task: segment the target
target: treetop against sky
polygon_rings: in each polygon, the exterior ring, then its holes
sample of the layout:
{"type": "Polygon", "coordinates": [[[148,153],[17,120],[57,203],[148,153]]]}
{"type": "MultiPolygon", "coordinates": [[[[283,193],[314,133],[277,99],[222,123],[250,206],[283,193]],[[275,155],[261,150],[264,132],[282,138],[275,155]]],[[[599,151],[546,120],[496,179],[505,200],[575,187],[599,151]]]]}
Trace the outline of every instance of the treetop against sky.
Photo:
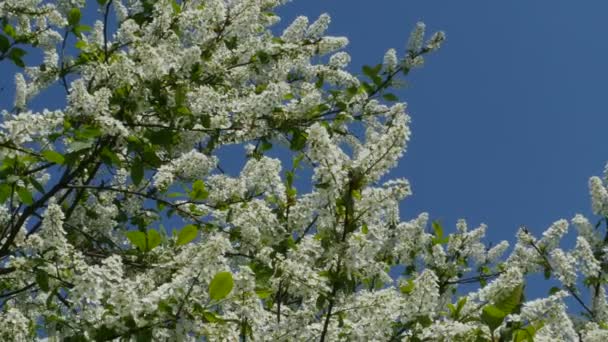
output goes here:
{"type": "Polygon", "coordinates": [[[397,167],[410,141],[412,122],[403,94],[416,103],[415,94],[402,86],[425,78],[418,70],[446,39],[442,31],[427,32],[426,24],[414,21],[406,44],[404,34],[355,72],[346,37],[332,34],[328,13],[307,17],[283,13],[296,7],[279,0],[33,1],[0,1],[0,67],[12,75],[11,102],[0,102],[0,334],[2,340],[97,341],[306,340],[453,341],[604,341],[608,335],[606,290],[608,207],[607,175],[590,177],[591,215],[557,216],[543,233],[521,227],[501,243],[483,223],[474,228],[460,218],[453,230],[433,217],[433,206],[412,214],[402,205],[413,189],[397,167]],[[531,284],[534,277],[546,277],[546,287],[531,284]],[[563,242],[568,231],[574,238],[563,242]]]}

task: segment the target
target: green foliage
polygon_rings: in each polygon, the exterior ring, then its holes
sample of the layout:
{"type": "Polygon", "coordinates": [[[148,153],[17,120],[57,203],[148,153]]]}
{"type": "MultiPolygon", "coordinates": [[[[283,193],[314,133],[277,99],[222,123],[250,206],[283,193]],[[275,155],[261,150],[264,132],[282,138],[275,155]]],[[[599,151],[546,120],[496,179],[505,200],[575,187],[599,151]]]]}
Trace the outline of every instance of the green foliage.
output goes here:
{"type": "Polygon", "coordinates": [[[133,160],[133,161],[130,172],[132,180],[135,185],[139,185],[143,179],[144,175],[144,166],[142,160],[138,157],[133,160]]]}
{"type": "Polygon", "coordinates": [[[391,93],[384,93],[382,97],[386,100],[392,102],[398,101],[400,99],[397,96],[391,93]]]}
{"type": "Polygon", "coordinates": [[[454,319],[455,320],[459,320],[461,311],[464,307],[467,301],[467,297],[463,297],[458,300],[458,301],[456,305],[451,304],[450,302],[447,306],[450,311],[450,317],[454,319]]]}
{"type": "Polygon", "coordinates": [[[46,150],[41,153],[44,158],[48,161],[53,163],[60,164],[60,165],[65,163],[65,159],[63,155],[55,151],[50,150],[46,150]]]}
{"type": "Polygon", "coordinates": [[[372,80],[375,85],[380,86],[383,82],[382,78],[379,76],[379,72],[380,72],[382,68],[382,64],[377,64],[377,65],[373,67],[366,65],[362,67],[362,70],[364,74],[372,80]]]}
{"type": "Polygon", "coordinates": [[[440,222],[436,221],[432,222],[432,227],[434,232],[434,236],[432,240],[432,245],[448,243],[447,242],[449,241],[449,237],[444,237],[444,231],[442,226],[440,222]]]}
{"type": "Polygon", "coordinates": [[[302,151],[305,147],[308,136],[307,133],[304,132],[298,129],[293,129],[292,132],[292,137],[290,143],[290,149],[294,151],[302,151]]]}
{"type": "Polygon", "coordinates": [[[413,280],[412,279],[408,279],[407,284],[400,287],[400,289],[401,293],[405,294],[409,294],[414,290],[415,286],[415,284],[413,280]]]}
{"type": "Polygon", "coordinates": [[[145,251],[147,250],[146,243],[146,235],[144,232],[138,231],[131,231],[126,233],[126,236],[131,243],[133,245],[139,249],[141,251],[145,251]]]}
{"type": "Polygon", "coordinates": [[[212,300],[220,300],[226,297],[232,291],[234,284],[233,278],[231,272],[219,272],[213,278],[209,285],[209,295],[212,300]]]}
{"type": "Polygon", "coordinates": [[[0,53],[4,53],[8,51],[11,45],[9,39],[5,36],[1,34],[0,35],[0,53]]]}
{"type": "Polygon", "coordinates": [[[177,236],[176,244],[179,246],[184,245],[192,241],[197,238],[198,232],[198,228],[194,225],[186,225],[186,226],[182,228],[179,232],[177,236]]]}
{"type": "Polygon", "coordinates": [[[23,203],[27,205],[32,205],[34,201],[31,193],[27,188],[21,187],[17,187],[17,193],[22,203],[23,203]]]}
{"type": "Polygon", "coordinates": [[[200,200],[205,200],[208,196],[209,195],[207,190],[206,190],[204,182],[201,180],[196,180],[192,185],[192,190],[189,194],[190,198],[195,201],[200,200]]]}
{"type": "Polygon", "coordinates": [[[493,306],[491,304],[484,306],[481,316],[481,320],[493,331],[501,325],[507,315],[518,312],[523,300],[523,291],[524,287],[523,285],[519,285],[509,291],[509,292],[502,295],[500,300],[496,301],[493,306]]]}
{"type": "Polygon", "coordinates": [[[518,311],[521,304],[523,300],[523,292],[524,286],[520,285],[514,288],[499,300],[495,304],[497,308],[508,314],[518,311]]]}
{"type": "Polygon", "coordinates": [[[22,58],[27,54],[25,50],[22,49],[17,47],[12,47],[8,52],[8,58],[16,65],[22,68],[26,67],[25,66],[25,63],[22,58]]]}
{"type": "Polygon", "coordinates": [[[0,186],[0,202],[3,202],[7,200],[10,196],[12,192],[12,186],[6,183],[1,183],[0,186]]]}
{"type": "Polygon", "coordinates": [[[79,8],[72,8],[69,12],[67,17],[68,21],[68,24],[71,26],[76,26],[80,21],[81,17],[81,13],[79,8]]]}
{"type": "Polygon", "coordinates": [[[504,319],[508,314],[501,310],[495,306],[491,305],[487,305],[482,309],[481,320],[491,329],[489,330],[493,331],[501,325],[504,319]]]}
{"type": "Polygon", "coordinates": [[[162,239],[158,231],[154,230],[148,230],[147,233],[140,231],[130,231],[126,233],[126,237],[131,243],[135,247],[142,252],[147,252],[151,250],[160,245],[162,239]]]}
{"type": "Polygon", "coordinates": [[[36,275],[36,282],[40,288],[43,292],[49,292],[50,289],[49,284],[49,276],[46,272],[41,270],[37,270],[36,275]]]}
{"type": "Polygon", "coordinates": [[[153,249],[159,245],[160,245],[161,241],[161,237],[157,230],[148,230],[147,235],[147,249],[148,251],[153,249]]]}

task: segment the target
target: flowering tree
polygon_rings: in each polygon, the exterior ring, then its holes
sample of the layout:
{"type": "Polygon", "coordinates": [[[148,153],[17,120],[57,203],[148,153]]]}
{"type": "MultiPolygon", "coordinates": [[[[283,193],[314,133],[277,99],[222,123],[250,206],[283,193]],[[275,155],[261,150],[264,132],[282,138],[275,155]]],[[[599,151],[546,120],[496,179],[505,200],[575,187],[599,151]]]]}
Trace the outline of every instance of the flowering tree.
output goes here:
{"type": "MultiPolygon", "coordinates": [[[[15,107],[1,111],[0,139],[0,338],[7,341],[29,341],[38,337],[54,341],[248,340],[509,341],[604,341],[608,336],[607,323],[605,238],[597,227],[578,214],[572,221],[579,231],[574,250],[567,252],[557,247],[570,223],[558,220],[538,240],[521,228],[510,257],[501,257],[509,246],[506,241],[489,248],[483,243],[486,226],[470,229],[460,220],[455,233],[448,235],[424,213],[409,221],[401,221],[397,203],[411,193],[406,179],[384,180],[403,152],[410,135],[405,105],[388,91],[442,43],[445,35],[436,32],[425,42],[424,24],[417,25],[404,52],[388,49],[381,64],[364,67],[360,78],[345,70],[351,58],[342,50],[348,39],[324,36],[330,18],[324,14],[310,25],[306,17],[298,17],[277,37],[269,30],[280,18],[272,11],[285,0],[96,0],[100,18],[90,27],[80,22],[85,0],[0,0],[0,60],[23,69],[15,75],[15,107]],[[562,286],[551,289],[547,298],[525,301],[525,275],[537,272],[558,279],[562,286]],[[27,108],[41,90],[57,84],[65,89],[66,103],[63,109],[35,112],[27,108]],[[242,146],[247,163],[231,175],[220,166],[229,157],[226,145],[242,146]],[[42,54],[41,63],[25,63],[24,56],[42,54]],[[578,308],[565,309],[564,297],[571,297],[578,308]],[[481,285],[464,289],[458,286],[472,283],[481,285]]],[[[608,217],[608,192],[600,177],[590,181],[594,213],[608,217]]]]}

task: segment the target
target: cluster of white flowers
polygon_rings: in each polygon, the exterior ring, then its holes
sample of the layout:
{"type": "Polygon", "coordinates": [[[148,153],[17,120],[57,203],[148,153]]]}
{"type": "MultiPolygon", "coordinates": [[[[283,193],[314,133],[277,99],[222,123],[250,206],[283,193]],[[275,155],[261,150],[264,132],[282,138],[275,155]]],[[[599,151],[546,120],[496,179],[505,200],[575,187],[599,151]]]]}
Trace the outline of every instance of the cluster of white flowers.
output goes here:
{"type": "Polygon", "coordinates": [[[422,48],[423,44],[426,26],[423,22],[418,22],[415,27],[413,31],[411,32],[410,37],[408,41],[407,50],[412,53],[418,51],[422,48]]]}
{"type": "Polygon", "coordinates": [[[396,69],[398,63],[398,59],[396,50],[394,49],[388,49],[384,56],[383,63],[385,67],[387,70],[392,71],[396,69]]]}
{"type": "Polygon", "coordinates": [[[594,214],[605,216],[608,215],[608,191],[604,185],[602,180],[598,177],[591,177],[589,181],[589,185],[592,202],[592,207],[594,214]]]}
{"type": "MultiPolygon", "coordinates": [[[[396,74],[424,64],[424,55],[439,48],[446,36],[439,31],[425,41],[425,24],[417,23],[403,52],[389,48],[381,65],[364,69],[373,82],[365,83],[347,69],[352,57],[341,49],[349,42],[346,38],[325,36],[331,18],[325,13],[310,25],[307,17],[298,17],[276,38],[270,28],[280,19],[274,12],[284,0],[98,1],[99,16],[90,31],[80,23],[85,6],[98,6],[81,0],[43,1],[0,1],[0,15],[6,22],[2,38],[42,49],[43,63],[15,74],[14,108],[1,110],[0,133],[0,339],[9,341],[60,340],[286,340],[494,341],[529,338],[542,341],[603,341],[608,334],[608,307],[605,270],[608,262],[604,223],[608,212],[608,191],[601,177],[592,177],[589,182],[593,212],[605,218],[596,227],[580,214],[570,221],[576,228],[576,246],[568,250],[561,242],[570,227],[567,220],[556,221],[538,239],[523,227],[511,252],[507,241],[486,245],[486,224],[473,229],[462,219],[449,231],[425,213],[403,222],[399,203],[413,192],[407,179],[384,180],[403,154],[410,137],[410,120],[405,103],[386,104],[396,74]],[[28,108],[38,93],[56,81],[66,90],[66,108],[36,112],[28,108]],[[523,292],[529,275],[538,272],[559,281],[560,292],[526,302],[523,292]],[[587,317],[581,324],[572,316],[578,304],[587,317]],[[61,48],[74,42],[75,49],[61,48]]],[[[20,49],[1,62],[22,64],[20,49]]]]}
{"type": "Polygon", "coordinates": [[[208,156],[195,150],[191,150],[190,152],[186,153],[166,164],[161,166],[158,171],[154,176],[153,182],[155,186],[161,189],[165,189],[173,183],[176,177],[182,178],[186,180],[200,179],[208,175],[217,165],[217,158],[214,156],[208,156]]]}
{"type": "Polygon", "coordinates": [[[17,309],[9,307],[0,314],[0,337],[7,341],[26,341],[31,334],[31,330],[32,322],[17,309]]]}

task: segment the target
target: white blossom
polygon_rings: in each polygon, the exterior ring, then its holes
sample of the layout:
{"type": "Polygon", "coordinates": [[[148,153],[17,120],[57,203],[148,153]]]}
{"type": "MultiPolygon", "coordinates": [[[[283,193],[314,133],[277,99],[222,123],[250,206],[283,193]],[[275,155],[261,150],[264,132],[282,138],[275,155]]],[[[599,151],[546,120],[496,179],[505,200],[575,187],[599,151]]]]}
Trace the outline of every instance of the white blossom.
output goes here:
{"type": "Polygon", "coordinates": [[[397,54],[395,49],[388,49],[384,56],[383,63],[386,69],[390,71],[392,71],[396,69],[398,62],[397,54]]]}
{"type": "Polygon", "coordinates": [[[422,47],[426,26],[423,22],[418,22],[414,29],[411,33],[409,38],[407,47],[407,51],[414,53],[418,52],[422,47]]]}
{"type": "Polygon", "coordinates": [[[608,191],[603,184],[602,180],[598,177],[591,177],[589,180],[589,187],[591,196],[592,204],[592,209],[595,214],[606,216],[608,213],[607,209],[608,199],[608,191]]]}

